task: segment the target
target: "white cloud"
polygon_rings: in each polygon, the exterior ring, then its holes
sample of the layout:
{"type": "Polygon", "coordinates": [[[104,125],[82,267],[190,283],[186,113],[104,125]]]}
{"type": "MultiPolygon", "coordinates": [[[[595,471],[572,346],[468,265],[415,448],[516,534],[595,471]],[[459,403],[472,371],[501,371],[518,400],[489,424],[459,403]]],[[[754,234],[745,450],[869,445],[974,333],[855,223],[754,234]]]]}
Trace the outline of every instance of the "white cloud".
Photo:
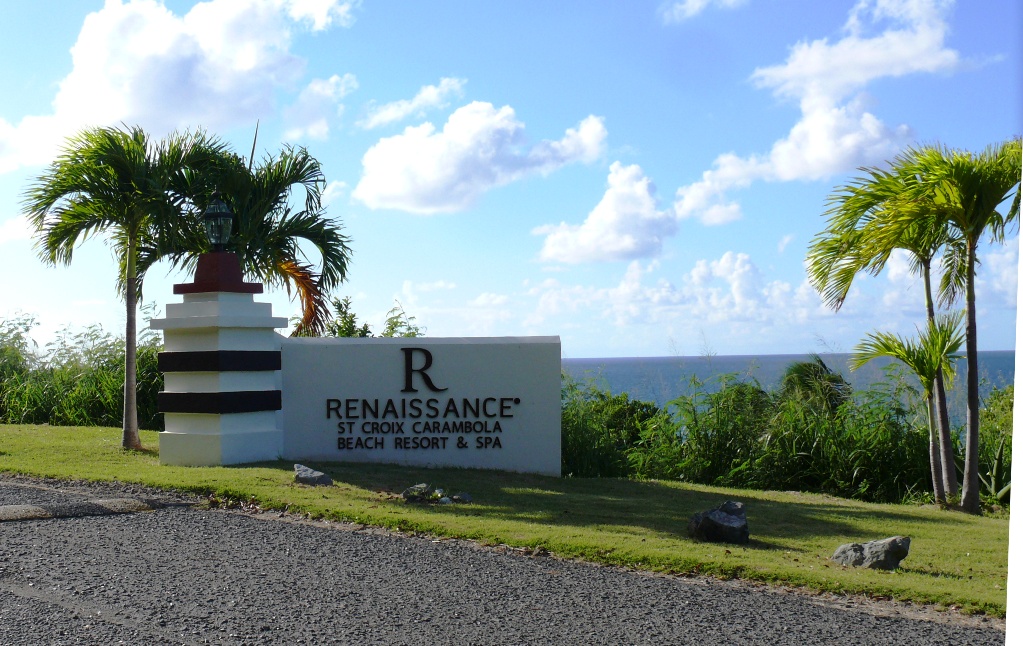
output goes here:
{"type": "Polygon", "coordinates": [[[676,194],[675,209],[679,218],[695,217],[705,225],[718,225],[733,221],[741,218],[741,208],[737,202],[724,202],[724,194],[729,189],[747,187],[755,176],[763,172],[763,164],[755,159],[744,160],[730,152],[719,156],[713,163],[713,168],[704,172],[701,181],[679,188],[676,194]]]}
{"type": "Polygon", "coordinates": [[[569,163],[594,161],[603,153],[606,131],[600,118],[590,115],[575,128],[569,128],[559,141],[543,141],[525,150],[524,124],[515,119],[514,111],[509,105],[496,110],[491,103],[474,102],[455,110],[439,133],[431,123],[407,127],[402,134],[381,139],[364,154],[363,174],[352,195],[372,209],[389,208],[424,214],[458,211],[467,208],[489,190],[530,175],[547,174],[569,163]]]}
{"type": "Polygon", "coordinates": [[[646,284],[643,278],[659,269],[656,262],[645,267],[638,261],[631,261],[619,282],[612,287],[603,288],[579,285],[564,285],[555,279],[549,279],[529,290],[530,295],[537,297],[537,307],[526,323],[535,325],[549,318],[565,314],[573,314],[584,309],[598,309],[604,317],[612,319],[617,326],[664,321],[679,317],[696,318],[713,322],[730,319],[739,311],[745,310],[744,317],[752,308],[749,302],[759,300],[755,294],[760,272],[751,264],[748,255],[728,252],[721,259],[712,261],[700,260],[684,278],[682,287],[677,287],[665,279],[657,279],[653,285],[646,284]]]}
{"type": "Polygon", "coordinates": [[[506,305],[509,301],[509,296],[485,292],[479,295],[469,303],[471,307],[484,308],[494,308],[506,305]]]}
{"type": "Polygon", "coordinates": [[[738,203],[733,202],[723,203],[713,204],[704,209],[700,218],[702,223],[709,226],[721,225],[741,219],[741,209],[738,203]]]}
{"type": "Polygon", "coordinates": [[[443,77],[437,85],[422,86],[413,99],[396,101],[372,108],[366,118],[358,124],[365,128],[370,129],[402,120],[413,115],[422,115],[426,109],[446,107],[448,98],[452,96],[461,96],[464,85],[466,81],[462,79],[443,77]]]}
{"type": "Polygon", "coordinates": [[[432,297],[415,306],[415,315],[429,316],[437,325],[430,329],[431,334],[442,336],[493,336],[500,333],[501,324],[512,319],[514,310],[508,306],[511,300],[509,295],[484,292],[472,299],[455,304],[445,304],[441,298],[432,297]]]}
{"type": "Polygon", "coordinates": [[[554,322],[564,328],[565,322],[601,318],[610,320],[619,330],[638,330],[639,326],[652,325],[651,332],[673,329],[689,335],[709,328],[720,341],[731,338],[730,345],[746,343],[743,339],[754,336],[761,341],[774,335],[780,340],[790,344],[791,325],[810,326],[815,324],[831,328],[836,315],[822,305],[816,293],[805,280],[797,285],[778,280],[767,280],[748,254],[729,250],[716,259],[698,259],[676,285],[662,276],[663,272],[656,261],[645,266],[639,261],[631,262],[618,282],[610,287],[565,284],[552,278],[533,286],[527,286],[527,295],[534,299],[536,305],[522,323],[528,327],[541,327],[554,322]]]}
{"type": "Polygon", "coordinates": [[[311,23],[313,31],[321,31],[329,27],[336,22],[339,26],[350,27],[354,22],[353,9],[359,4],[359,0],[339,3],[335,0],[284,0],[283,4],[291,18],[297,21],[307,21],[311,23]]]}
{"type": "Polygon", "coordinates": [[[103,8],[87,16],[71,52],[73,70],[59,83],[51,114],[25,116],[14,125],[0,120],[0,173],[22,166],[43,164],[51,160],[66,136],[86,126],[136,123],[156,134],[201,124],[211,129],[255,121],[273,110],[277,91],[292,88],[304,72],[304,60],[289,51],[295,22],[314,30],[351,23],[352,4],[330,0],[214,0],[197,4],[181,17],[156,0],[107,0],[103,8]]]}
{"type": "Polygon", "coordinates": [[[607,181],[608,187],[603,197],[581,225],[560,224],[537,227],[532,233],[546,236],[540,255],[542,260],[571,263],[630,259],[653,256],[659,254],[664,239],[674,234],[677,228],[676,218],[671,210],[658,211],[654,187],[638,165],[624,166],[616,161],[611,166],[607,181]]]}
{"type": "MultiPolygon", "coordinates": [[[[1002,244],[994,244],[979,251],[979,263],[976,268],[977,305],[991,308],[1016,306],[1019,271],[1018,253],[1019,249],[1019,236],[1007,240],[1002,244]]],[[[900,311],[906,315],[919,317],[923,315],[925,305],[923,280],[916,272],[913,266],[913,256],[907,251],[898,248],[891,255],[885,265],[885,275],[888,285],[882,297],[885,306],[900,311]]],[[[931,280],[932,290],[936,299],[942,273],[941,260],[937,259],[932,263],[931,280]]],[[[961,297],[956,307],[963,305],[961,297]]]]}
{"type": "Polygon", "coordinates": [[[541,325],[551,319],[567,313],[573,314],[581,309],[590,307],[600,296],[600,290],[593,287],[578,285],[568,286],[553,278],[548,278],[536,286],[528,286],[526,294],[536,299],[536,305],[533,311],[525,317],[523,324],[530,327],[541,325]]]}
{"type": "Polygon", "coordinates": [[[663,4],[658,13],[665,24],[679,23],[695,16],[700,13],[709,6],[714,6],[722,8],[735,8],[744,4],[746,0],[682,0],[663,4]]]}
{"type": "Polygon", "coordinates": [[[740,204],[726,198],[730,191],[747,187],[753,181],[818,180],[890,157],[907,142],[910,134],[908,126],[889,127],[867,110],[867,97],[860,92],[872,80],[915,73],[933,73],[954,68],[958,63],[958,53],[943,46],[947,28],[944,18],[950,3],[940,0],[861,0],[853,9],[844,29],[846,36],[832,44],[827,38],[795,44],[785,64],[756,69],[752,77],[757,86],[768,88],[781,98],[798,100],[801,117],[785,138],[776,141],[769,152],[741,158],[733,153],[721,154],[697,182],[678,189],[675,207],[680,218],[695,218],[708,225],[719,224],[741,218],[740,204]],[[864,23],[868,17],[871,26],[885,27],[878,35],[867,36],[864,23]]]}
{"type": "Polygon", "coordinates": [[[0,224],[0,245],[5,243],[30,240],[33,232],[31,227],[25,216],[21,215],[7,219],[0,224]]]}
{"type": "MultiPolygon", "coordinates": [[[[915,265],[915,258],[910,252],[903,249],[895,249],[885,264],[884,270],[887,286],[881,297],[881,301],[886,311],[884,315],[890,317],[892,313],[897,313],[908,319],[921,320],[925,315],[926,302],[925,298],[924,281],[915,265]]],[[[940,259],[935,259],[932,264],[931,273],[931,282],[932,298],[937,299],[942,270],[940,259]]]]}
{"type": "Polygon", "coordinates": [[[986,301],[990,299],[997,298],[1010,307],[1015,307],[1017,302],[1019,271],[1019,236],[1005,241],[1004,245],[992,246],[980,259],[982,264],[978,267],[977,280],[978,301],[986,301]]]}
{"type": "Polygon", "coordinates": [[[454,290],[458,285],[449,281],[441,280],[426,282],[414,282],[410,280],[404,280],[402,286],[400,295],[395,297],[407,308],[411,306],[417,306],[421,295],[425,293],[454,290]]]}
{"type": "Polygon", "coordinates": [[[653,272],[657,267],[656,262],[644,268],[639,261],[634,261],[629,264],[621,281],[615,286],[604,291],[604,315],[613,319],[616,326],[625,327],[636,323],[655,322],[665,313],[684,303],[686,295],[678,290],[666,279],[660,279],[652,286],[643,285],[643,275],[653,272]]]}
{"type": "Polygon", "coordinates": [[[301,91],[294,104],[283,109],[283,116],[286,127],[284,138],[290,140],[306,138],[324,140],[329,136],[331,122],[343,113],[344,107],[340,100],[359,87],[357,80],[351,73],[343,76],[333,75],[327,79],[314,79],[301,91]]]}
{"type": "Polygon", "coordinates": [[[513,318],[514,309],[509,307],[510,295],[488,292],[479,293],[475,298],[466,300],[459,298],[455,300],[451,296],[458,287],[456,283],[441,279],[436,281],[418,282],[404,280],[399,294],[394,295],[409,316],[415,317],[415,323],[426,328],[431,336],[490,336],[509,333],[499,330],[502,323],[513,318]]]}
{"type": "Polygon", "coordinates": [[[782,254],[789,244],[793,241],[795,236],[792,234],[787,234],[780,239],[777,246],[778,253],[782,254]]]}
{"type": "Polygon", "coordinates": [[[760,271],[752,262],[748,254],[728,251],[719,259],[710,261],[700,260],[685,278],[686,290],[693,302],[693,311],[707,321],[746,320],[756,318],[765,308],[767,295],[762,286],[763,281],[760,271]]]}
{"type": "Polygon", "coordinates": [[[321,194],[321,204],[324,206],[328,206],[342,197],[347,189],[348,188],[346,182],[335,180],[328,183],[321,194]]]}
{"type": "Polygon", "coordinates": [[[944,48],[944,39],[949,29],[944,19],[952,3],[946,0],[860,0],[850,13],[844,29],[846,36],[832,44],[825,38],[810,42],[800,42],[793,47],[785,64],[757,69],[752,76],[759,86],[770,88],[778,95],[808,103],[822,102],[833,103],[856,92],[860,88],[878,78],[897,77],[919,72],[933,73],[954,68],[960,62],[956,51],[944,48]],[[877,35],[869,36],[862,20],[869,16],[870,25],[886,24],[887,28],[877,35]]]}
{"type": "Polygon", "coordinates": [[[894,285],[905,286],[918,280],[913,268],[913,256],[909,251],[902,249],[895,249],[891,254],[885,264],[886,277],[889,282],[894,285]]]}
{"type": "Polygon", "coordinates": [[[405,285],[410,287],[420,292],[427,292],[456,289],[457,285],[453,282],[442,280],[435,281],[424,283],[411,283],[411,281],[405,281],[405,285]]]}
{"type": "MultiPolygon", "coordinates": [[[[538,284],[525,284],[526,303],[515,310],[526,312],[521,325],[540,331],[557,330],[569,344],[575,343],[576,328],[588,328],[586,333],[600,339],[593,356],[601,356],[601,348],[638,339],[673,339],[687,345],[706,334],[712,347],[727,347],[731,353],[762,352],[765,343],[785,352],[809,351],[814,347],[813,338],[857,340],[869,329],[884,329],[911,335],[924,319],[922,281],[911,273],[908,259],[895,253],[889,263],[886,280],[857,280],[840,313],[823,306],[819,296],[804,277],[798,282],[775,279],[763,272],[749,254],[730,250],[715,258],[700,259],[671,281],[659,263],[631,262],[619,279],[603,284],[572,284],[552,277],[538,284]]],[[[1018,259],[1018,242],[1011,239],[1007,245],[984,250],[978,282],[978,304],[990,310],[1014,307],[1009,299],[1016,279],[1015,270],[1018,259]]]]}

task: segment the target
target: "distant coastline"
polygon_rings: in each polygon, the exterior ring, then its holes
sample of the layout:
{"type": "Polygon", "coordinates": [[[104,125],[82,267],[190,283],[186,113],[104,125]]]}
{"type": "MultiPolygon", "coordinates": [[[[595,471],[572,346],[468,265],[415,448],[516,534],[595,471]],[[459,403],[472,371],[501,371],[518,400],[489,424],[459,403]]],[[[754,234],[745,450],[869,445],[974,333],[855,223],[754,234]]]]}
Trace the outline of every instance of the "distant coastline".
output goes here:
{"type": "MultiPolygon", "coordinates": [[[[718,378],[727,374],[735,374],[744,380],[757,380],[766,390],[776,387],[786,367],[792,362],[808,360],[809,354],[784,354],[780,355],[721,355],[686,357],[594,358],[567,358],[562,360],[562,369],[577,380],[593,379],[598,385],[615,393],[628,393],[631,398],[655,403],[661,406],[682,395],[691,394],[691,378],[708,383],[710,388],[718,378]]],[[[1005,351],[983,351],[978,353],[981,381],[981,396],[985,396],[995,387],[1001,388],[1014,382],[1015,351],[1005,351]]],[[[899,363],[890,359],[878,359],[855,371],[849,370],[847,353],[821,353],[821,357],[831,369],[842,373],[857,390],[864,390],[885,378],[885,367],[899,363]]],[[[950,411],[954,423],[966,414],[957,411],[965,408],[965,358],[957,362],[957,376],[950,391],[950,411]]]]}

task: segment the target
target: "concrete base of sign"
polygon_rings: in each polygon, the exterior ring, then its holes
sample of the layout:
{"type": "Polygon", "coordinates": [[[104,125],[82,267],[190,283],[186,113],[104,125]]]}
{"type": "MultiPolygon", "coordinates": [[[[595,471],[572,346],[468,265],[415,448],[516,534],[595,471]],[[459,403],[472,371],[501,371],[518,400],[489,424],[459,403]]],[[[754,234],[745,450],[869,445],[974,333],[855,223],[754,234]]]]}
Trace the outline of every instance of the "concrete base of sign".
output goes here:
{"type": "Polygon", "coordinates": [[[165,465],[184,466],[210,466],[247,463],[279,459],[281,452],[281,433],[278,429],[273,430],[207,434],[194,432],[178,433],[167,431],[160,433],[160,463],[165,465]]]}
{"type": "Polygon", "coordinates": [[[226,435],[239,435],[247,433],[279,432],[279,412],[273,411],[258,411],[226,415],[212,414],[198,414],[178,413],[165,415],[165,433],[195,433],[201,435],[221,434],[226,435]]]}
{"type": "Polygon", "coordinates": [[[164,331],[164,351],[159,355],[160,370],[165,373],[164,388],[158,399],[166,430],[160,436],[160,459],[162,464],[192,466],[235,464],[279,459],[282,449],[280,414],[280,336],[273,330],[287,326],[287,319],[272,316],[271,304],[254,302],[252,294],[262,290],[258,284],[243,282],[240,268],[234,254],[215,253],[202,256],[195,283],[175,285],[175,293],[183,294],[183,302],[168,304],[166,318],[151,320],[151,328],[164,331]]]}

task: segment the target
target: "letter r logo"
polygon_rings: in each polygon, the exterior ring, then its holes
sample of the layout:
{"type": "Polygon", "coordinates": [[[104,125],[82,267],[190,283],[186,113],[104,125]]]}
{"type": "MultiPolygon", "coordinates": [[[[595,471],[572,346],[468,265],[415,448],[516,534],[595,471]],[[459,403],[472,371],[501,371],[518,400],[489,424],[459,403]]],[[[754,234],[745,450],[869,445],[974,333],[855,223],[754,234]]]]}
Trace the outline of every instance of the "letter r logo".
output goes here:
{"type": "Polygon", "coordinates": [[[447,388],[438,388],[432,381],[426,371],[432,366],[433,359],[432,353],[424,348],[419,348],[410,347],[406,348],[400,348],[404,355],[404,387],[401,392],[419,392],[412,384],[414,373],[418,373],[421,378],[428,389],[434,392],[442,392],[447,390],[447,388]],[[413,367],[414,361],[414,357],[417,353],[421,354],[424,358],[422,366],[418,368],[413,367]]]}

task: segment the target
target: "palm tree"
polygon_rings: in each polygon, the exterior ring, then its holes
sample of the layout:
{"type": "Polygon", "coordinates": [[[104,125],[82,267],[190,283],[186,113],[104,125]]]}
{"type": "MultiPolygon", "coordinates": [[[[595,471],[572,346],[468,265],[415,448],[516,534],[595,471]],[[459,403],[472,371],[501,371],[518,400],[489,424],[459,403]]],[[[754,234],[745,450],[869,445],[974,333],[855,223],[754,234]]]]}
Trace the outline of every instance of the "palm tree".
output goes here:
{"type": "Polygon", "coordinates": [[[299,297],[303,313],[296,327],[295,334],[320,334],[330,319],[329,293],[345,279],[350,255],[347,238],[325,214],[321,198],[325,182],[319,162],[304,148],[286,146],[279,155],[267,157],[256,167],[231,152],[223,151],[215,163],[204,167],[203,172],[186,174],[178,190],[188,197],[192,206],[185,220],[185,234],[177,248],[171,251],[154,249],[142,262],[146,267],[165,257],[175,266],[193,268],[199,254],[209,250],[201,218],[201,210],[216,190],[235,215],[235,227],[228,250],[237,253],[244,272],[272,287],[282,287],[299,297]],[[320,257],[318,270],[302,248],[302,243],[313,246],[320,257]],[[304,193],[299,208],[293,208],[289,199],[297,188],[304,193]]]}
{"type": "MultiPolygon", "coordinates": [[[[912,171],[920,178],[920,183],[913,192],[914,196],[933,201],[962,242],[965,257],[946,262],[948,266],[962,265],[965,271],[960,279],[966,302],[967,405],[967,427],[962,509],[971,513],[979,513],[979,412],[980,408],[978,367],[975,275],[978,244],[986,232],[996,241],[1003,241],[1006,227],[1018,217],[1020,205],[1021,157],[1021,141],[1017,138],[989,148],[979,154],[939,147],[928,147],[915,151],[912,171]],[[1011,196],[1012,201],[1005,217],[997,209],[1011,196]]],[[[911,224],[902,217],[895,219],[891,228],[893,236],[911,224]]]]}
{"type": "Polygon", "coordinates": [[[829,413],[835,412],[852,395],[852,387],[841,374],[831,370],[818,354],[810,354],[810,360],[790,363],[786,368],[781,379],[782,394],[819,406],[829,413]]]}
{"type": "Polygon", "coordinates": [[[925,332],[918,332],[918,339],[905,339],[898,335],[885,332],[869,334],[866,339],[855,347],[850,362],[851,368],[856,369],[873,359],[886,356],[895,358],[905,364],[920,380],[927,408],[931,472],[935,501],[939,503],[946,503],[946,492],[953,496],[956,491],[948,491],[942,477],[943,467],[936,435],[936,408],[935,387],[938,375],[943,372],[951,374],[953,370],[952,361],[963,342],[963,335],[959,330],[964,314],[960,311],[953,315],[942,315],[935,320],[929,321],[925,332]]]}
{"type": "MultiPolygon", "coordinates": [[[[958,295],[963,271],[963,245],[953,235],[941,209],[919,189],[920,182],[915,165],[915,153],[911,152],[896,157],[889,169],[861,168],[864,175],[839,188],[828,197],[828,227],[812,241],[807,257],[809,280],[829,307],[838,310],[845,301],[855,276],[862,272],[878,275],[896,248],[910,252],[913,271],[923,278],[928,326],[936,320],[931,276],[933,263],[943,248],[945,270],[939,294],[942,301],[951,302],[958,295]],[[892,236],[891,219],[900,217],[906,224],[892,236]]],[[[935,395],[943,488],[950,496],[958,493],[954,451],[948,415],[943,371],[938,369],[933,390],[935,395]]]]}
{"type": "Polygon", "coordinates": [[[145,245],[159,250],[179,243],[177,217],[183,201],[171,188],[188,168],[197,168],[209,162],[223,145],[201,132],[171,135],[155,142],[138,126],[124,129],[108,128],[87,129],[69,138],[58,157],[25,192],[23,204],[36,231],[36,246],[44,262],[70,264],[77,244],[96,234],[105,234],[119,261],[118,288],[126,303],[124,405],[122,447],[129,449],[142,448],[138,433],[136,397],[136,309],[147,265],[140,265],[140,251],[145,245]]]}

